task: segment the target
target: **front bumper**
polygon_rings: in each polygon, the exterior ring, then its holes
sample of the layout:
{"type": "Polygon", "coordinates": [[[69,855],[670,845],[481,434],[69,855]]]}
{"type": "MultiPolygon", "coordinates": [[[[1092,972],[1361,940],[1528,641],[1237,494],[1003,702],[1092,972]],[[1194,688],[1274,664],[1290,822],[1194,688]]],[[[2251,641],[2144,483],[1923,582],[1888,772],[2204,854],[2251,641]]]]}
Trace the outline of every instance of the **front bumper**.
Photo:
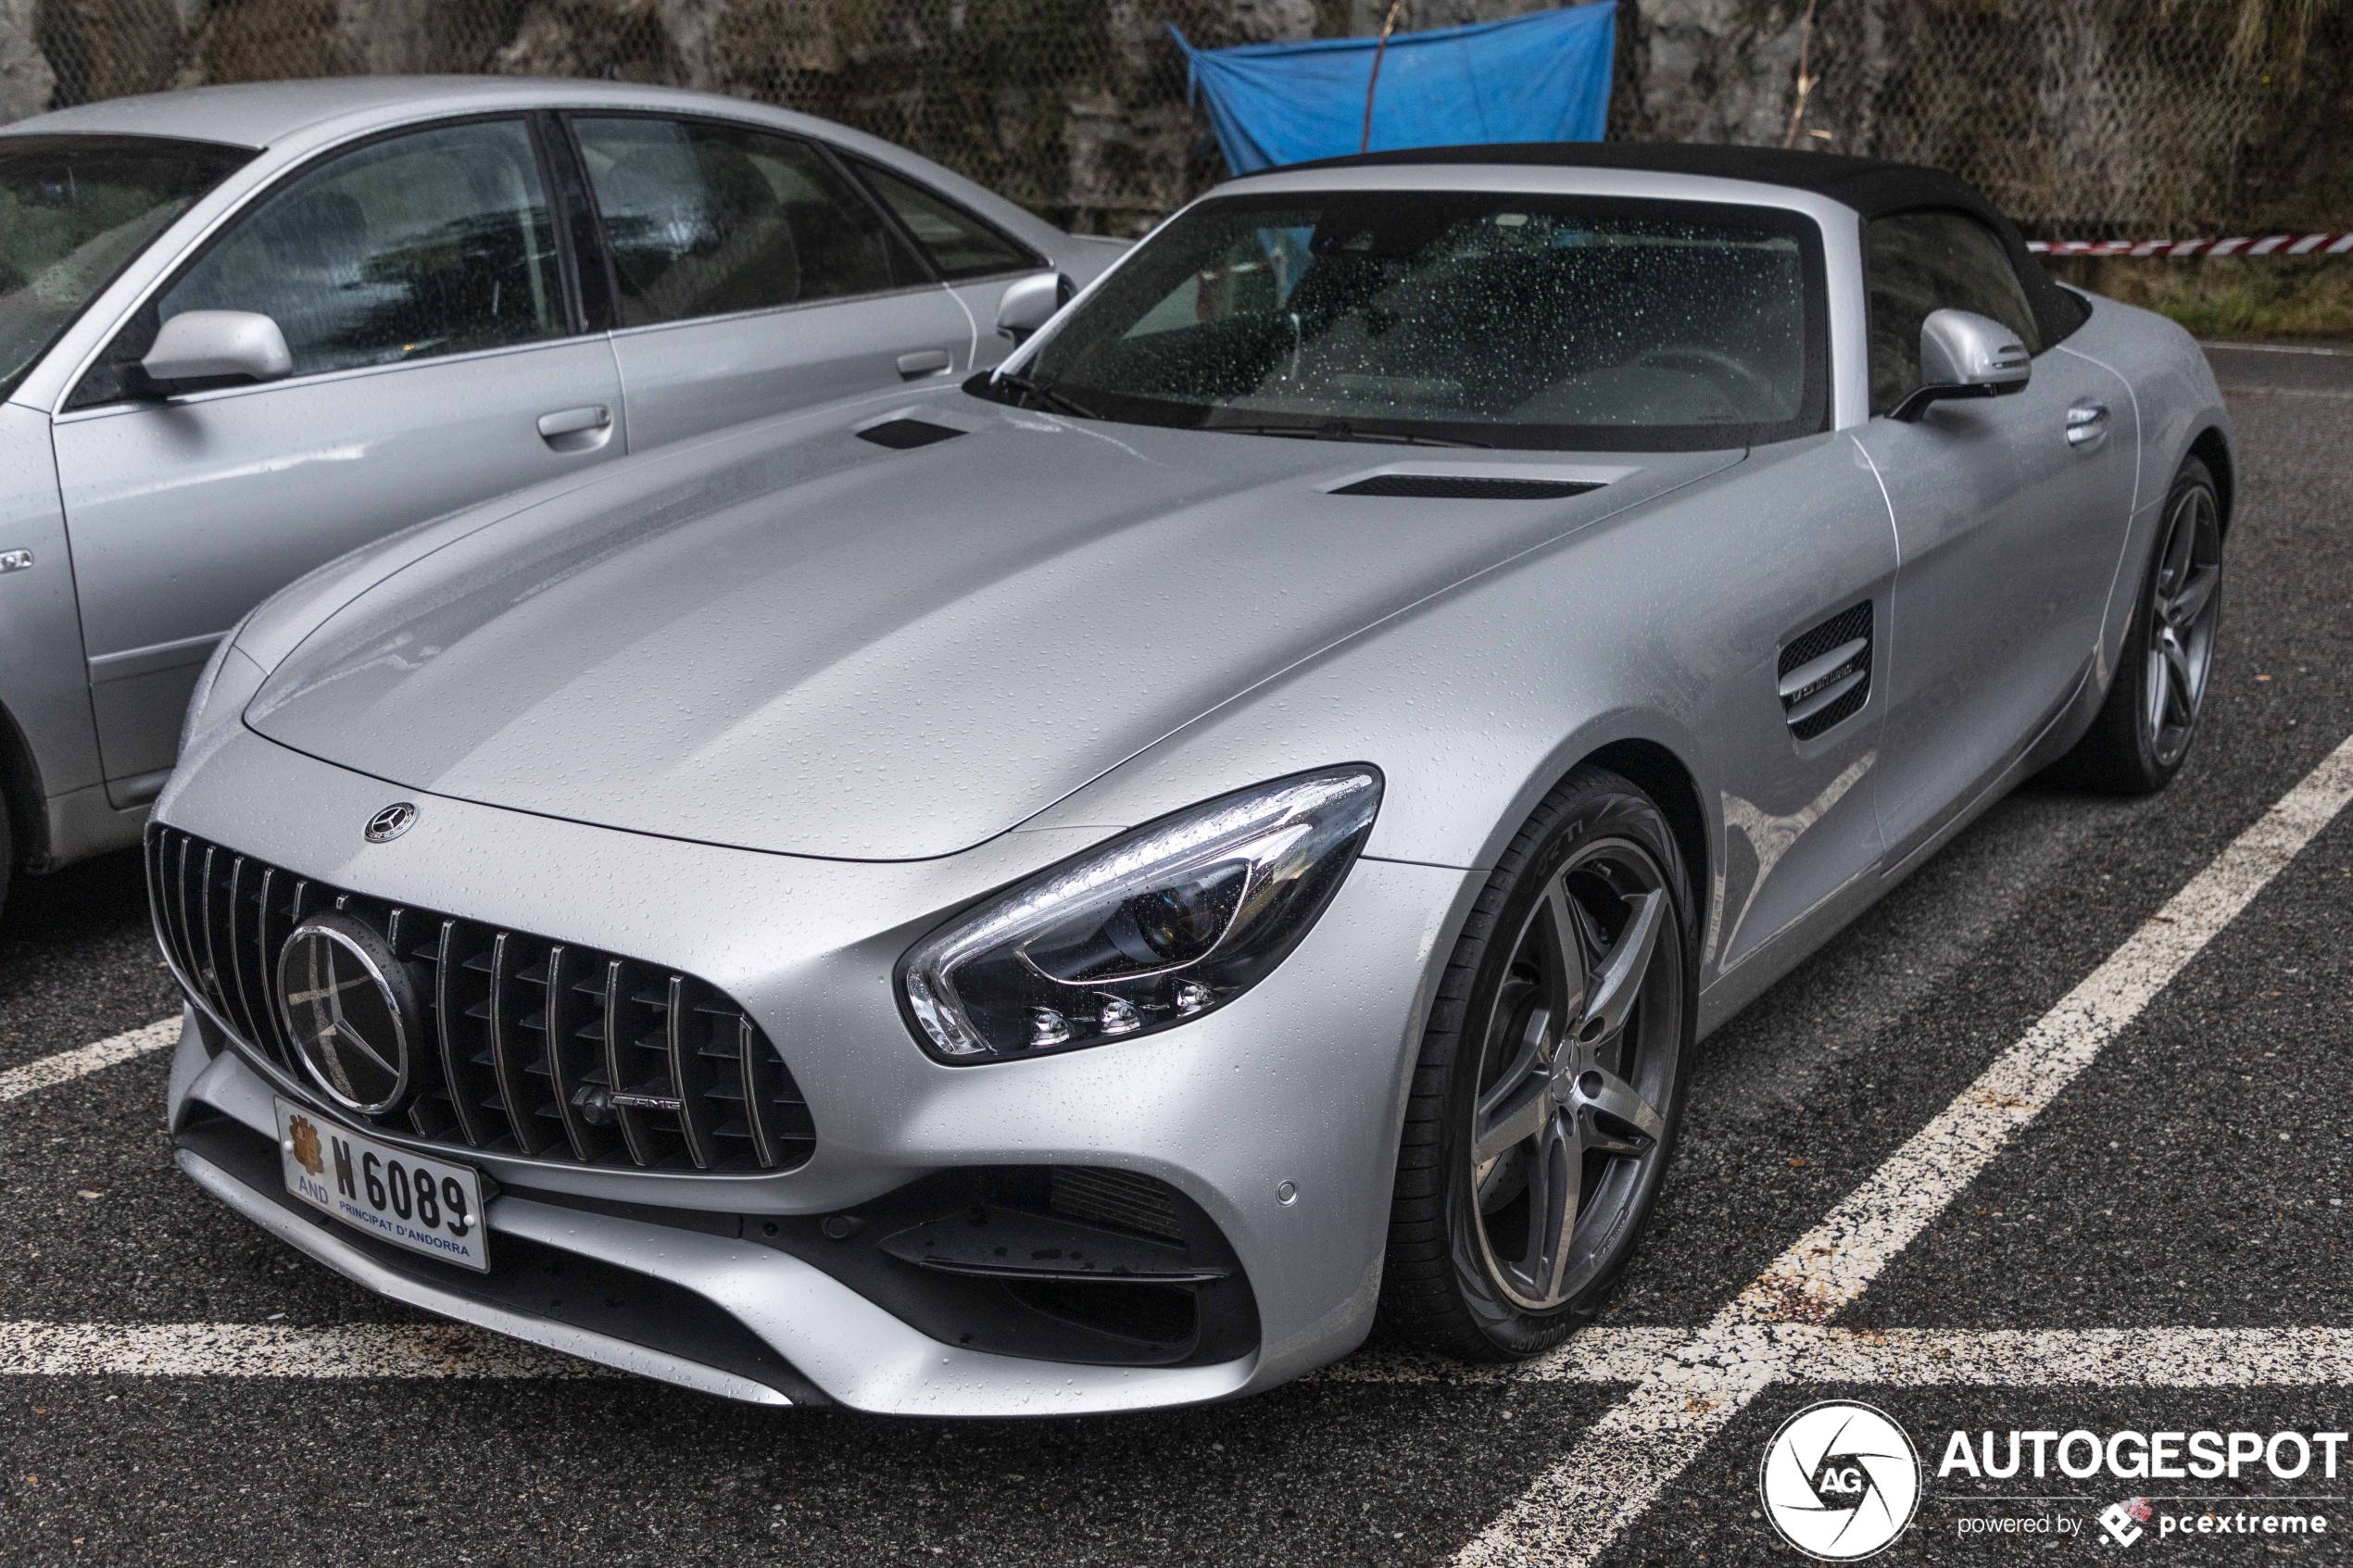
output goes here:
{"type": "Polygon", "coordinates": [[[484,1326],[707,1391],[770,1402],[827,1400],[875,1412],[950,1415],[1068,1414],[1194,1403],[1268,1387],[1352,1349],[1370,1327],[1403,1100],[1433,960],[1471,886],[1457,870],[1365,860],[1285,966],[1248,996],[1178,1033],[1030,1061],[952,1069],[929,1060],[906,1034],[889,980],[898,954],[941,912],[1105,836],[1110,829],[1007,836],[948,860],[881,864],[804,860],[590,827],[403,791],[241,734],[177,779],[157,811],[170,824],[336,885],[635,956],[702,976],[744,1005],[784,1052],[818,1125],[818,1152],[799,1170],[745,1176],[622,1169],[437,1148],[479,1165],[502,1190],[486,1210],[496,1261],[502,1240],[623,1272],[719,1310],[729,1328],[675,1334],[568,1321],[494,1278],[485,1292],[441,1264],[375,1256],[375,1244],[279,1201],[273,1163],[245,1169],[202,1148],[208,1122],[274,1140],[270,1094],[289,1087],[234,1049],[208,1054],[201,1033],[226,1029],[208,1013],[183,1039],[171,1108],[184,1167],[209,1190],[322,1262],[384,1294],[484,1326]],[[1150,1176],[1177,1189],[1228,1244],[1254,1306],[1255,1348],[1214,1364],[1114,1365],[977,1351],[927,1334],[878,1292],[741,1233],[761,1223],[855,1212],[926,1179],[977,1167],[1105,1167],[1150,1176]],[[422,807],[416,828],[389,845],[366,845],[359,827],[396,797],[422,807]]]}

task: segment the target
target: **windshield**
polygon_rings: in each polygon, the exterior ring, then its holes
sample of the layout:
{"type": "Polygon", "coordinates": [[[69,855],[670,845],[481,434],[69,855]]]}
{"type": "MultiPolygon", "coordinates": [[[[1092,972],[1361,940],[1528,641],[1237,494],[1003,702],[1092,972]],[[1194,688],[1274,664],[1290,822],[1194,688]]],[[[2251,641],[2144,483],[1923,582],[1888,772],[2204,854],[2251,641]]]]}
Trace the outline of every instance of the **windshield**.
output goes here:
{"type": "Polygon", "coordinates": [[[5,396],[87,305],[158,232],[232,170],[254,156],[251,150],[152,137],[31,135],[0,136],[0,396],[5,396]]]}
{"type": "Polygon", "coordinates": [[[1191,208],[1153,235],[1015,371],[1043,402],[1120,420],[1204,428],[1545,448],[1692,449],[1781,439],[1828,427],[1819,231],[1804,216],[1771,208],[1504,194],[1382,191],[1219,199],[1191,208]]]}

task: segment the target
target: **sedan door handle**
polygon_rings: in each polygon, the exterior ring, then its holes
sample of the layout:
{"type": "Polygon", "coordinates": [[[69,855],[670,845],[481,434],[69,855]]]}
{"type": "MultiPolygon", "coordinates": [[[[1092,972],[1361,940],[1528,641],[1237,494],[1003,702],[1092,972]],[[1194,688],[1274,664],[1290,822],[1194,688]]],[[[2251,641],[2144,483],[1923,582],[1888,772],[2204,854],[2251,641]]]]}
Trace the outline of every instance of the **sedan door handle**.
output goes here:
{"type": "Polygon", "coordinates": [[[537,430],[543,437],[551,440],[585,432],[607,429],[612,422],[610,408],[602,404],[547,413],[537,420],[537,430]]]}
{"type": "Polygon", "coordinates": [[[909,353],[899,356],[896,363],[902,379],[912,380],[947,370],[952,366],[952,355],[948,350],[935,349],[909,353]]]}
{"type": "Polygon", "coordinates": [[[2070,446],[2080,451],[2090,451],[2103,444],[2110,428],[2110,411],[2105,404],[2086,401],[2072,405],[2066,412],[2066,439],[2070,446]]]}

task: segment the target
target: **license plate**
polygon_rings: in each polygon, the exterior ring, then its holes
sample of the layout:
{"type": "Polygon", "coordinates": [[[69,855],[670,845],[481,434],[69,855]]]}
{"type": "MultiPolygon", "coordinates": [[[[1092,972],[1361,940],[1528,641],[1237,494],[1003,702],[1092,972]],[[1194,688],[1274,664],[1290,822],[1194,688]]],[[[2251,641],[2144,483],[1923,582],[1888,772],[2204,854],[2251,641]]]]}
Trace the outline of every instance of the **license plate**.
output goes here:
{"type": "Polygon", "coordinates": [[[479,1174],[470,1167],[427,1159],[378,1142],[327,1119],[308,1108],[276,1098],[275,1110],[286,1191],[335,1220],[396,1245],[484,1273],[489,1268],[479,1174]]]}

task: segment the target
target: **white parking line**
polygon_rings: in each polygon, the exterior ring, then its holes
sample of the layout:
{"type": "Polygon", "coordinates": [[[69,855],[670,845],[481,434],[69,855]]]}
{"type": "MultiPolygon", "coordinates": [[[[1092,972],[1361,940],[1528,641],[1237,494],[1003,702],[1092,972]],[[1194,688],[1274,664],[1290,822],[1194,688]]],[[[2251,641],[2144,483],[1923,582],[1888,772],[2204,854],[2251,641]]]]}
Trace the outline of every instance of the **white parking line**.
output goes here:
{"type": "Polygon", "coordinates": [[[0,1322],[0,1375],[115,1375],[346,1378],[586,1378],[618,1375],[599,1367],[499,1336],[459,1326],[352,1325],[312,1327],[273,1323],[77,1323],[0,1322]]]}
{"type": "Polygon", "coordinates": [[[1787,1374],[1776,1337],[1758,1329],[1785,1322],[1821,1323],[1846,1305],[2095,1058],[2098,1052],[2353,798],[2353,738],[2349,738],[2232,844],[1818,1226],[1797,1241],[1671,1360],[1663,1361],[1456,1557],[1467,1568],[1541,1561],[1549,1568],[1583,1568],[1637,1517],[1760,1390],[1787,1374]]]}
{"type": "MultiPolygon", "coordinates": [[[[2353,1330],[2169,1328],[2027,1331],[1948,1329],[1858,1331],[1804,1324],[1758,1324],[1720,1336],[1688,1329],[1641,1327],[1591,1330],[1577,1338],[1584,1353],[1519,1367],[1475,1367],[1403,1353],[1371,1353],[1328,1367],[1302,1381],[1360,1384],[1629,1383],[1651,1377],[1666,1361],[1693,1369],[1695,1389],[1715,1378],[1705,1360],[1735,1341],[1764,1384],[1779,1381],[1919,1386],[2043,1387],[2056,1386],[2177,1388],[2353,1385],[2353,1330]]],[[[164,1377],[582,1379],[624,1375],[485,1331],[457,1325],[294,1325],[279,1323],[70,1323],[0,1322],[0,1376],[137,1375],[164,1377]]]]}
{"type": "Polygon", "coordinates": [[[182,1019],[178,1014],[84,1047],[44,1058],[0,1073],[0,1102],[9,1101],[45,1087],[71,1080],[177,1044],[182,1019]]]}

